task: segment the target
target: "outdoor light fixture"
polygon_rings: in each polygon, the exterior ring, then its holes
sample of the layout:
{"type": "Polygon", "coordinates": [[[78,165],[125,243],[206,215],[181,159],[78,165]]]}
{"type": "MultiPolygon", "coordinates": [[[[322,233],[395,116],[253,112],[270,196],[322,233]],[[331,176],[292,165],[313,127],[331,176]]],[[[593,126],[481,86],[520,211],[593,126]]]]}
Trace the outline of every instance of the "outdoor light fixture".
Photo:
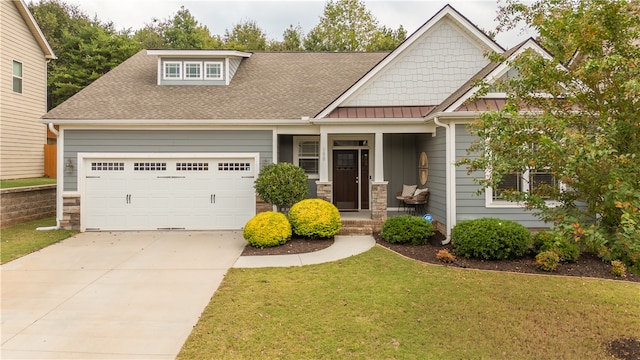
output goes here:
{"type": "Polygon", "coordinates": [[[67,160],[65,164],[65,172],[68,173],[72,173],[75,167],[73,162],[72,159],[67,159],[67,160]]]}

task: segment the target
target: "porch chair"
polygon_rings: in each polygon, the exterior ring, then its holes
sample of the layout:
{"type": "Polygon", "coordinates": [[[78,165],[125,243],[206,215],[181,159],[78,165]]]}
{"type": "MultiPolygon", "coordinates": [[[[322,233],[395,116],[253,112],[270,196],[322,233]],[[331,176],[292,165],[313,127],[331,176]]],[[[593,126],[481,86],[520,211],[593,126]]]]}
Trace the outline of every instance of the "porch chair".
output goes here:
{"type": "Polygon", "coordinates": [[[416,189],[414,196],[404,199],[405,206],[409,208],[412,215],[424,215],[428,201],[429,195],[430,194],[429,190],[425,188],[426,189],[416,189]]]}
{"type": "Polygon", "coordinates": [[[405,199],[409,199],[414,196],[415,193],[417,188],[417,185],[403,185],[403,190],[396,193],[396,198],[398,201],[398,209],[403,208],[401,209],[406,210],[406,204],[404,201],[405,199]]]}

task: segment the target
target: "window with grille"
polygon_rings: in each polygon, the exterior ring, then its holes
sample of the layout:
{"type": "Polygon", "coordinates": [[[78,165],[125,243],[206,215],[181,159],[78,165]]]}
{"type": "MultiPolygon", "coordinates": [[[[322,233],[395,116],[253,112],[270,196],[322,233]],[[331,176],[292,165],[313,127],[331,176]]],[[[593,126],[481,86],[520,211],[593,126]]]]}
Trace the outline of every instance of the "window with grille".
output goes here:
{"type": "Polygon", "coordinates": [[[250,171],[251,169],[250,163],[236,162],[220,162],[222,163],[218,163],[218,171],[250,171]]]}
{"type": "Polygon", "coordinates": [[[222,62],[205,62],[205,79],[208,80],[221,80],[223,79],[222,72],[222,62]]]}
{"type": "Polygon", "coordinates": [[[174,62],[176,61],[170,62],[169,61],[164,63],[164,71],[163,78],[165,79],[169,79],[178,80],[182,78],[181,67],[182,69],[182,63],[180,62],[174,62]]]}
{"type": "Polygon", "coordinates": [[[206,162],[202,163],[193,163],[187,162],[189,163],[176,163],[176,170],[179,171],[208,171],[209,169],[209,163],[206,162]]]}
{"type": "Polygon", "coordinates": [[[304,170],[308,177],[313,178],[319,176],[319,137],[294,137],[294,163],[304,170]]]}
{"type": "Polygon", "coordinates": [[[91,165],[91,170],[94,171],[124,171],[124,163],[122,162],[92,162],[91,165]]]}
{"type": "Polygon", "coordinates": [[[165,171],[166,169],[166,162],[138,162],[134,163],[134,171],[165,171]]]}
{"type": "Polygon", "coordinates": [[[202,63],[200,62],[185,62],[184,65],[184,78],[187,79],[191,80],[192,79],[197,80],[202,79],[202,70],[201,72],[202,63]]]}

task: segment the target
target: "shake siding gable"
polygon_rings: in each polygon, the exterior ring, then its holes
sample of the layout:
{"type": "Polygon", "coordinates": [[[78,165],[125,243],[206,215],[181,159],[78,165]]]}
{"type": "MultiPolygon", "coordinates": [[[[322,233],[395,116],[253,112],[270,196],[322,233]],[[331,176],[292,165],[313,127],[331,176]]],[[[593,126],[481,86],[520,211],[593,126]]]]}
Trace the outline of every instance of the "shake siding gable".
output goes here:
{"type": "MultiPolygon", "coordinates": [[[[456,170],[456,192],[457,222],[484,217],[492,217],[515,221],[529,228],[544,228],[549,226],[535,217],[533,212],[517,207],[500,208],[496,207],[487,208],[485,205],[485,193],[475,194],[480,187],[472,180],[475,178],[484,178],[484,172],[475,172],[467,175],[466,166],[459,166],[456,170]]],[[[456,125],[456,161],[472,156],[467,153],[467,150],[476,138],[468,132],[465,125],[461,124],[456,125]]]]}
{"type": "Polygon", "coordinates": [[[37,121],[46,111],[46,61],[42,49],[12,1],[0,1],[0,41],[2,48],[0,55],[0,112],[1,116],[0,127],[0,179],[35,177],[43,176],[44,170],[44,152],[43,147],[46,142],[46,127],[37,121]],[[12,68],[14,59],[22,63],[22,94],[13,93],[13,85],[12,68]]]}
{"type": "MultiPolygon", "coordinates": [[[[209,131],[198,131],[186,130],[182,131],[144,130],[64,130],[64,164],[71,160],[75,165],[78,153],[168,153],[259,153],[261,165],[271,163],[273,158],[272,131],[266,130],[237,131],[233,130],[209,131]]],[[[77,166],[74,166],[74,171],[64,173],[64,191],[77,191],[77,166]]]]}
{"type": "Polygon", "coordinates": [[[424,35],[384,69],[371,81],[353,95],[345,102],[344,106],[399,106],[432,105],[439,104],[481,69],[490,62],[484,57],[484,52],[479,45],[471,41],[461,28],[450,20],[445,18],[431,30],[424,35]]]}

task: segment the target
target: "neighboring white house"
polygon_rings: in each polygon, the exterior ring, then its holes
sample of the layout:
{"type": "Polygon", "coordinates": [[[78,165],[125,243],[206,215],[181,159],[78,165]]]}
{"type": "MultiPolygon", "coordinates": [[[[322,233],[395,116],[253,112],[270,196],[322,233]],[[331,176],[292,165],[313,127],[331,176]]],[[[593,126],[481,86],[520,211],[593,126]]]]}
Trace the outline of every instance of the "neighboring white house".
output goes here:
{"type": "Polygon", "coordinates": [[[44,146],[47,142],[47,127],[38,121],[43,114],[47,112],[47,62],[56,57],[23,0],[2,0],[0,4],[0,167],[0,179],[38,177],[44,175],[44,146]]]}

